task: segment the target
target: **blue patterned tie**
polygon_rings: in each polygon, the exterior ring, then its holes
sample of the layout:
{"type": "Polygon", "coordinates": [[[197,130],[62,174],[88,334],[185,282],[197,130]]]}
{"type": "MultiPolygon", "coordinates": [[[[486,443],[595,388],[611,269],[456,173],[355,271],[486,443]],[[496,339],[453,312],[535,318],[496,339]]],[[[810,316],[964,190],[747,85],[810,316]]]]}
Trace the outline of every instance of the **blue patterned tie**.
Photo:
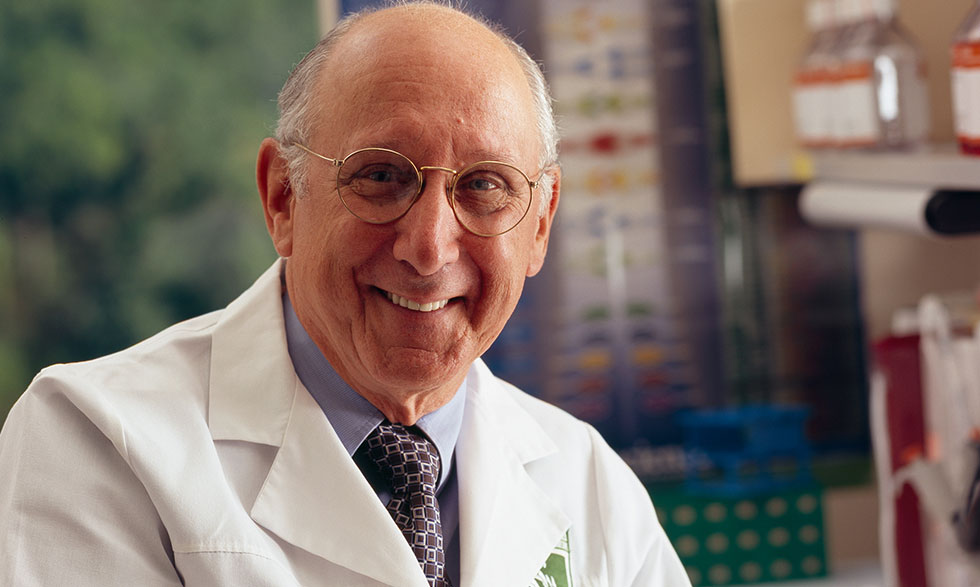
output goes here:
{"type": "Polygon", "coordinates": [[[445,574],[445,558],[439,508],[436,496],[436,488],[440,470],[440,458],[434,445],[426,438],[407,429],[403,426],[384,421],[367,438],[368,454],[377,465],[382,475],[390,481],[393,495],[387,506],[388,511],[413,549],[431,587],[451,587],[450,581],[445,574]]]}

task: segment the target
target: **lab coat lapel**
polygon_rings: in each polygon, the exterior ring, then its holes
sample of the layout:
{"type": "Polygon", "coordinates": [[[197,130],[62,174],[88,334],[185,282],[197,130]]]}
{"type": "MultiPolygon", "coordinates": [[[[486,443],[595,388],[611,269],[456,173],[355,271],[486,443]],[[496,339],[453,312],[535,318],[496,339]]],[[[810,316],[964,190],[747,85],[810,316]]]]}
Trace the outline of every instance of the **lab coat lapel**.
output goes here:
{"type": "Polygon", "coordinates": [[[493,377],[483,363],[478,361],[470,372],[464,421],[456,451],[459,480],[460,512],[461,581],[467,587],[510,585],[529,585],[571,524],[569,519],[528,474],[525,464],[554,453],[558,449],[540,427],[493,377]]]}
{"type": "Polygon", "coordinates": [[[426,580],[411,548],[348,454],[309,393],[301,386],[297,392],[285,438],[251,512],[253,519],[285,540],[325,559],[386,584],[427,587],[426,580]]]}
{"type": "Polygon", "coordinates": [[[319,406],[297,378],[287,350],[281,303],[281,261],[277,263],[224,311],[213,335],[208,420],[214,440],[237,440],[280,447],[250,512],[255,521],[290,544],[387,585],[427,587],[427,583],[412,550],[344,448],[319,406]]]}

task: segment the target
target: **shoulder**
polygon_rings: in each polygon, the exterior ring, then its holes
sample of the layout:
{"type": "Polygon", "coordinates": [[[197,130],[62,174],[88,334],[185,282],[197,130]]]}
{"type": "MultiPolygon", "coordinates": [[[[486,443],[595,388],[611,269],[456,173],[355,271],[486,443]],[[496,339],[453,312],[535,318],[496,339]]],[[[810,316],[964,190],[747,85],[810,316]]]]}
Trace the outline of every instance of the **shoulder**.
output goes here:
{"type": "Polygon", "coordinates": [[[44,400],[53,396],[63,397],[85,411],[114,406],[116,410],[124,410],[137,404],[144,411],[156,404],[174,405],[175,394],[203,400],[206,385],[211,345],[211,334],[221,312],[217,311],[176,324],[124,350],[88,361],[52,365],[42,370],[34,379],[18,403],[44,400]]]}
{"type": "Polygon", "coordinates": [[[564,454],[569,458],[594,462],[621,463],[625,468],[619,472],[624,473],[630,477],[635,477],[622,460],[593,426],[556,406],[530,394],[511,384],[493,376],[494,383],[503,394],[529,416],[538,427],[554,442],[560,453],[564,454]]]}
{"type": "Polygon", "coordinates": [[[209,386],[215,373],[213,357],[219,348],[218,335],[226,331],[225,339],[253,341],[269,338],[261,336],[269,326],[269,316],[281,316],[279,276],[281,265],[277,262],[228,307],[180,322],[124,350],[88,361],[54,365],[41,371],[12,409],[12,417],[22,417],[28,406],[60,401],[74,406],[76,412],[88,418],[108,435],[115,429],[132,422],[137,429],[148,420],[159,426],[146,426],[151,430],[166,433],[165,425],[202,419],[206,415],[209,386]]]}
{"type": "Polygon", "coordinates": [[[496,409],[514,436],[520,438],[543,434],[552,446],[549,456],[536,463],[530,463],[528,468],[552,468],[564,470],[567,478],[578,481],[578,491],[592,494],[597,500],[627,500],[652,513],[649,496],[637,477],[592,425],[579,419],[560,408],[527,393],[513,385],[495,377],[483,365],[483,376],[488,378],[486,384],[494,388],[496,409]]]}
{"type": "Polygon", "coordinates": [[[39,584],[66,584],[104,578],[106,584],[133,584],[122,577],[140,576],[139,582],[171,582],[173,575],[168,539],[162,527],[157,501],[168,478],[178,478],[186,472],[179,467],[203,452],[201,439],[206,432],[204,393],[200,391],[207,381],[208,333],[216,318],[209,314],[172,327],[128,349],[92,361],[54,365],[40,372],[12,409],[0,433],[0,553],[6,548],[18,551],[17,568],[0,562],[0,584],[14,572],[19,580],[34,576],[39,584]],[[100,559],[100,568],[86,577],[72,576],[69,568],[49,562],[73,553],[100,559]]]}
{"type": "MultiPolygon", "coordinates": [[[[52,365],[41,371],[11,409],[4,427],[6,443],[11,443],[13,435],[24,435],[25,442],[34,443],[41,436],[58,435],[58,430],[98,435],[113,446],[120,457],[129,462],[137,453],[149,453],[151,446],[177,445],[190,429],[206,429],[207,399],[211,342],[211,333],[221,312],[213,312],[174,325],[155,335],[124,350],[89,361],[52,365]]],[[[83,445],[62,434],[62,452],[68,455],[83,445]]]]}
{"type": "Polygon", "coordinates": [[[496,379],[500,387],[508,396],[534,419],[548,434],[561,443],[570,442],[577,446],[593,443],[597,440],[604,443],[592,426],[560,408],[537,397],[531,395],[517,387],[503,380],[496,379]]]}
{"type": "Polygon", "coordinates": [[[132,411],[163,418],[184,406],[203,412],[212,370],[212,353],[217,346],[216,335],[223,328],[233,332],[225,338],[254,340],[264,333],[271,316],[281,316],[279,275],[282,264],[276,263],[228,307],[180,322],[124,350],[88,361],[54,365],[40,371],[17,404],[53,397],[63,397],[91,415],[102,409],[116,410],[121,414],[132,411]]]}
{"type": "Polygon", "coordinates": [[[605,441],[590,425],[558,407],[532,395],[493,374],[483,361],[477,361],[471,373],[476,379],[476,385],[470,388],[480,394],[480,403],[491,415],[490,419],[506,429],[505,433],[515,438],[536,437],[543,433],[556,447],[561,447],[561,452],[582,457],[590,455],[595,444],[605,445],[605,441]]]}

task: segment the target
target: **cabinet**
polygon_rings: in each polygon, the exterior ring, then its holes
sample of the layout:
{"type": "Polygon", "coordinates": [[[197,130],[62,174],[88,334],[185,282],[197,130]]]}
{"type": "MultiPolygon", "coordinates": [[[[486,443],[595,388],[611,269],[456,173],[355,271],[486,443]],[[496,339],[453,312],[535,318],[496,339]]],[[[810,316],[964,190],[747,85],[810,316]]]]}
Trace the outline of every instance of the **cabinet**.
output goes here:
{"type": "MultiPolygon", "coordinates": [[[[949,47],[954,31],[974,0],[900,0],[899,17],[921,45],[927,60],[934,148],[919,153],[877,154],[843,152],[814,156],[796,147],[793,130],[790,95],[792,74],[809,38],[804,23],[805,0],[717,0],[720,24],[734,176],[741,187],[829,182],[853,186],[855,198],[863,188],[899,191],[940,187],[980,190],[980,158],[966,158],[955,153],[950,94],[949,47]]],[[[862,307],[870,338],[887,333],[891,314],[902,305],[914,304],[925,292],[972,289],[980,282],[980,236],[945,238],[884,229],[872,223],[859,229],[859,258],[862,286],[862,307]]]]}

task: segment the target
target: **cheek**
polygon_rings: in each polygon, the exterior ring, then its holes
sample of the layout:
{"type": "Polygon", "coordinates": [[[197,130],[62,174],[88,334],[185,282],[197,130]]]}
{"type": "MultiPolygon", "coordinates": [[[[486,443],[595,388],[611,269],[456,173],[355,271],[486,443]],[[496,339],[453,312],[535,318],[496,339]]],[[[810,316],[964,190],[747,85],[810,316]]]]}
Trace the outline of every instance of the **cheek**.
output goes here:
{"type": "Polygon", "coordinates": [[[501,246],[485,251],[480,264],[482,271],[483,292],[482,308],[478,314],[485,326],[490,327],[491,324],[499,324],[498,329],[509,318],[519,298],[523,288],[528,264],[528,255],[529,247],[513,246],[501,246]]]}
{"type": "Polygon", "coordinates": [[[524,282],[522,276],[510,272],[505,275],[500,273],[484,277],[483,297],[479,308],[473,317],[472,326],[480,348],[479,354],[483,353],[492,345],[506,325],[512,314],[521,294],[524,282]]]}
{"type": "Polygon", "coordinates": [[[322,264],[330,263],[332,255],[344,256],[348,249],[347,243],[354,241],[349,234],[353,224],[347,217],[351,216],[342,207],[325,193],[309,194],[297,205],[295,240],[300,253],[322,264]]]}
{"type": "Polygon", "coordinates": [[[342,266],[350,260],[350,249],[343,244],[350,241],[345,234],[346,229],[343,222],[336,220],[335,211],[331,210],[329,206],[317,205],[312,202],[305,202],[303,207],[298,207],[299,214],[295,222],[293,253],[290,259],[298,271],[297,278],[305,282],[308,288],[324,300],[326,296],[336,295],[332,291],[343,271],[342,266]],[[335,220],[322,220],[331,218],[335,220]]]}

